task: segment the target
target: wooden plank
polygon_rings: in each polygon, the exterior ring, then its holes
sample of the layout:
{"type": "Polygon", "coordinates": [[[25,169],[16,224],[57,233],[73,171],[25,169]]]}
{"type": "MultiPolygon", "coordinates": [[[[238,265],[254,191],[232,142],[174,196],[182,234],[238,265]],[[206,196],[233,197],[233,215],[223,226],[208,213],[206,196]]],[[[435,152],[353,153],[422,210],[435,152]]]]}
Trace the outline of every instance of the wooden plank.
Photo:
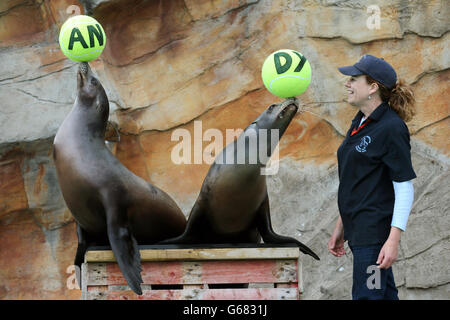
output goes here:
{"type": "MultiPolygon", "coordinates": [[[[144,262],[141,264],[142,268],[141,276],[144,284],[183,284],[183,278],[184,272],[183,267],[183,263],[174,261],[167,262],[144,262]]],[[[101,284],[127,284],[117,263],[106,263],[106,281],[101,284]]]]}
{"type": "Polygon", "coordinates": [[[183,289],[202,289],[206,288],[206,285],[204,284],[187,284],[183,286],[183,289]]]}
{"type": "Polygon", "coordinates": [[[296,265],[296,260],[255,260],[251,261],[239,260],[233,261],[207,261],[197,262],[192,267],[190,263],[183,263],[184,269],[186,271],[182,278],[183,283],[190,284],[204,283],[208,284],[227,283],[276,283],[281,282],[286,283],[293,282],[297,282],[296,265]]]}
{"type": "Polygon", "coordinates": [[[296,283],[275,283],[274,286],[276,288],[298,288],[298,284],[296,283]]]}
{"type": "Polygon", "coordinates": [[[112,250],[96,250],[88,251],[85,257],[86,263],[82,267],[82,299],[160,299],[164,300],[177,299],[185,300],[190,299],[206,299],[244,300],[267,299],[279,300],[286,299],[298,299],[303,291],[302,268],[299,251],[297,247],[230,247],[226,246],[215,248],[156,248],[148,247],[140,249],[142,264],[142,277],[144,282],[141,287],[144,293],[141,297],[133,293],[128,286],[116,262],[112,250]],[[229,283],[251,283],[250,288],[209,289],[207,284],[226,284],[229,283]],[[164,287],[157,287],[157,285],[182,285],[183,289],[176,289],[164,287]]]}
{"type": "Polygon", "coordinates": [[[298,288],[262,288],[240,289],[194,289],[172,290],[143,290],[143,295],[139,296],[130,290],[124,291],[117,291],[90,288],[87,293],[88,299],[97,300],[294,300],[298,299],[298,288]]]}
{"type": "MultiPolygon", "coordinates": [[[[208,261],[186,262],[168,261],[170,262],[142,262],[142,274],[143,284],[205,284],[228,283],[297,283],[297,260],[232,260],[230,261],[208,261]]],[[[116,263],[89,263],[87,280],[89,285],[125,285],[127,284],[119,267],[116,263]]]]}
{"type": "Polygon", "coordinates": [[[87,286],[96,285],[104,285],[108,284],[107,280],[108,276],[107,271],[107,264],[105,263],[85,263],[87,272],[86,273],[85,281],[87,286]]]}
{"type": "Polygon", "coordinates": [[[300,295],[304,292],[303,281],[303,266],[302,261],[299,256],[297,263],[297,271],[298,285],[299,295],[300,295]]]}
{"type": "Polygon", "coordinates": [[[87,300],[87,296],[88,278],[88,264],[86,263],[82,263],[81,270],[81,299],[83,300],[87,300]]]}
{"type": "MultiPolygon", "coordinates": [[[[278,248],[226,248],[204,249],[198,249],[194,248],[188,249],[144,249],[140,250],[141,257],[141,261],[184,261],[207,260],[228,260],[251,259],[297,259],[299,256],[299,249],[294,247],[282,247],[278,248]]],[[[113,252],[110,250],[94,250],[92,251],[88,251],[85,256],[85,262],[116,262],[113,252]]]]}

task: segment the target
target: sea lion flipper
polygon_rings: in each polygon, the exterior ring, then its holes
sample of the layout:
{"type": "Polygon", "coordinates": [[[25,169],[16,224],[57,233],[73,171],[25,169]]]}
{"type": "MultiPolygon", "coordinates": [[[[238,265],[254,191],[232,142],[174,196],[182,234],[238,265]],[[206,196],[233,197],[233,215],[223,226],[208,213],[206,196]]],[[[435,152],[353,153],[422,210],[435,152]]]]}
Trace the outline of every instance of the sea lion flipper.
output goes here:
{"type": "Polygon", "coordinates": [[[87,244],[86,233],[77,222],[76,224],[76,233],[77,231],[78,244],[74,262],[74,266],[75,265],[81,268],[81,264],[83,263],[85,254],[87,249],[87,244]]]}
{"type": "Polygon", "coordinates": [[[128,225],[124,219],[120,219],[117,217],[124,217],[124,214],[118,215],[115,208],[107,209],[107,231],[110,244],[115,257],[122,272],[130,288],[138,295],[142,295],[140,284],[143,283],[141,276],[141,262],[138,244],[131,231],[128,225]]]}
{"type": "MultiPolygon", "coordinates": [[[[84,259],[88,244],[87,241],[87,233],[83,230],[79,224],[80,223],[76,223],[76,229],[77,233],[78,243],[76,254],[75,256],[74,265],[78,267],[78,270],[81,270],[81,266],[84,261],[84,259]]],[[[76,279],[80,288],[81,288],[81,277],[80,272],[76,272],[76,279]]]]}
{"type": "Polygon", "coordinates": [[[270,217],[270,213],[269,200],[267,195],[265,199],[258,210],[257,217],[258,221],[257,224],[258,230],[260,234],[263,239],[264,243],[273,243],[277,244],[290,243],[294,243],[298,245],[300,251],[306,254],[310,255],[317,260],[321,259],[308,247],[299,241],[291,237],[283,236],[275,233],[273,230],[270,217]]]}

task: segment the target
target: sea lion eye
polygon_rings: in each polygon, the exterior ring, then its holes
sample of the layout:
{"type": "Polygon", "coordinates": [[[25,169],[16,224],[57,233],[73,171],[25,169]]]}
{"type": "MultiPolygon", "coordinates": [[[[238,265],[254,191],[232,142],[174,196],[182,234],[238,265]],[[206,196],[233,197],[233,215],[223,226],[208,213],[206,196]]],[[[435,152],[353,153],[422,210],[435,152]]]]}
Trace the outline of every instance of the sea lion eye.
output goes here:
{"type": "Polygon", "coordinates": [[[98,81],[94,78],[91,79],[91,84],[95,86],[97,85],[98,81]]]}
{"type": "Polygon", "coordinates": [[[269,113],[270,112],[274,109],[276,105],[274,104],[272,104],[268,109],[269,113]]]}

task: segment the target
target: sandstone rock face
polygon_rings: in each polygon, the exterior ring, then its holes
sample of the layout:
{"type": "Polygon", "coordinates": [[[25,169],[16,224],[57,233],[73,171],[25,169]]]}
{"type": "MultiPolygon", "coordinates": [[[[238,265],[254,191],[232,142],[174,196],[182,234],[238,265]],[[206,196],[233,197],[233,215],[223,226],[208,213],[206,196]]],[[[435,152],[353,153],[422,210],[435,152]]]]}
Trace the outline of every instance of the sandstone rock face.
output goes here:
{"type": "MultiPolygon", "coordinates": [[[[107,32],[107,44],[102,57],[90,63],[106,90],[110,101],[110,119],[120,130],[120,141],[111,147],[116,155],[130,170],[169,193],[188,216],[209,168],[207,161],[196,162],[195,148],[199,149],[204,160],[214,156],[213,142],[206,133],[219,132],[224,139],[219,146],[224,146],[228,131],[246,128],[269,104],[281,101],[265,90],[260,75],[260,68],[266,56],[277,49],[290,48],[300,51],[309,59],[313,72],[311,85],[299,99],[308,112],[297,114],[280,142],[278,173],[267,177],[273,226],[277,232],[295,237],[313,248],[321,257],[320,263],[305,256],[304,263],[305,299],[351,299],[352,254],[337,259],[327,252],[327,243],[338,217],[337,198],[338,182],[336,152],[357,110],[345,102],[344,78],[336,67],[351,64],[367,53],[383,57],[394,66],[399,76],[412,86],[417,98],[417,116],[408,124],[411,134],[412,158],[417,177],[414,181],[415,200],[406,231],[402,237],[398,261],[393,268],[401,299],[449,299],[450,276],[449,245],[450,229],[448,211],[450,206],[449,167],[450,148],[449,95],[450,58],[449,51],[450,8],[446,0],[420,1],[375,1],[201,0],[146,1],[103,0],[84,1],[107,32]],[[181,141],[180,133],[190,137],[190,163],[175,164],[173,151],[181,141]]],[[[64,21],[78,9],[83,14],[84,9],[78,0],[7,0],[0,3],[0,231],[0,299],[80,299],[80,293],[71,282],[71,266],[76,248],[75,224],[60,192],[52,157],[52,140],[59,126],[72,107],[75,97],[77,64],[65,58],[59,49],[58,32],[64,21]]]]}

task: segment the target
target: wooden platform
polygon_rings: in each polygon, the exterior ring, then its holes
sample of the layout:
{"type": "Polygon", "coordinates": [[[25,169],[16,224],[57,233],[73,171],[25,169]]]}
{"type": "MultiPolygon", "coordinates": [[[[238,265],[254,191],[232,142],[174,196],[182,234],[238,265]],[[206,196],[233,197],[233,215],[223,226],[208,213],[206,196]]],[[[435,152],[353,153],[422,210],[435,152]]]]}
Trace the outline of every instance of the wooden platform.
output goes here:
{"type": "Polygon", "coordinates": [[[166,300],[217,299],[221,300],[264,299],[278,300],[283,299],[299,299],[303,290],[302,285],[300,254],[298,247],[269,247],[262,245],[256,245],[252,247],[227,247],[195,248],[191,247],[185,248],[166,246],[148,246],[140,248],[142,265],[143,295],[136,295],[128,286],[116,262],[112,251],[98,248],[90,250],[86,253],[85,262],[82,267],[82,299],[106,299],[110,300],[125,299],[166,300]]]}

